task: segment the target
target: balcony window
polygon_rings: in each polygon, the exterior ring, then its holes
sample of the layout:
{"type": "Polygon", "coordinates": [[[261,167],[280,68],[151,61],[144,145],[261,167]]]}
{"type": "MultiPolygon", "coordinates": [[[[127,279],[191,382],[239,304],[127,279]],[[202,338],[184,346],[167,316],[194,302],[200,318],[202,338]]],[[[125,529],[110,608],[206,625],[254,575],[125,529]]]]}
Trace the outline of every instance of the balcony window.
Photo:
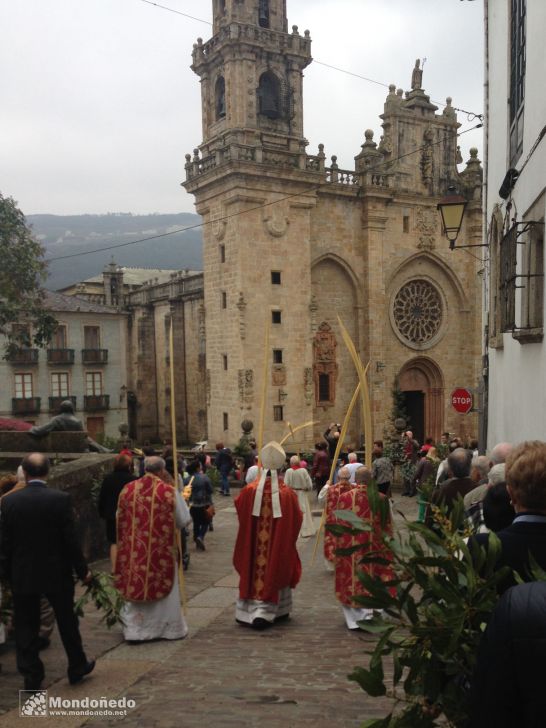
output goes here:
{"type": "Polygon", "coordinates": [[[67,348],[67,329],[66,325],[59,325],[55,331],[50,342],[51,349],[56,349],[61,350],[67,348]]]}
{"type": "Polygon", "coordinates": [[[31,335],[30,326],[27,324],[14,323],[11,327],[11,337],[14,342],[17,346],[26,348],[30,347],[31,343],[31,335]]]}
{"type": "Polygon", "coordinates": [[[524,108],[525,88],[526,60],[526,0],[511,0],[510,56],[510,78],[509,101],[510,129],[510,167],[514,166],[522,153],[523,143],[524,108]]]}
{"type": "Polygon", "coordinates": [[[68,373],[52,373],[51,376],[51,392],[54,397],[68,397],[69,393],[69,382],[68,373]]]}
{"type": "Polygon", "coordinates": [[[33,375],[30,373],[17,373],[15,376],[15,397],[19,399],[33,398],[33,375]]]}
{"type": "Polygon", "coordinates": [[[84,349],[94,350],[100,349],[101,344],[100,335],[100,327],[96,326],[84,326],[84,349]]]}
{"type": "Polygon", "coordinates": [[[501,315],[500,318],[500,330],[503,332],[511,332],[515,327],[515,300],[517,269],[517,244],[518,232],[517,225],[513,225],[507,233],[503,237],[500,244],[500,272],[499,287],[501,315]]]}
{"type": "Polygon", "coordinates": [[[98,396],[103,394],[102,372],[87,372],[85,377],[86,387],[86,396],[98,396]]]}

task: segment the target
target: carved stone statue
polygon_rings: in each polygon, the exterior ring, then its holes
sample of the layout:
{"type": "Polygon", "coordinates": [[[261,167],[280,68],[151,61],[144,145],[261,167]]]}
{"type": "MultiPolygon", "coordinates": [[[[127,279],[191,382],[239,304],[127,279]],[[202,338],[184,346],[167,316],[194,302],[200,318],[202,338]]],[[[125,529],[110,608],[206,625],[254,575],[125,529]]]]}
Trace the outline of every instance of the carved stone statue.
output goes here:
{"type": "Polygon", "coordinates": [[[411,84],[412,90],[417,90],[422,89],[422,79],[423,71],[420,67],[420,60],[416,59],[414,68],[412,73],[411,84]]]}

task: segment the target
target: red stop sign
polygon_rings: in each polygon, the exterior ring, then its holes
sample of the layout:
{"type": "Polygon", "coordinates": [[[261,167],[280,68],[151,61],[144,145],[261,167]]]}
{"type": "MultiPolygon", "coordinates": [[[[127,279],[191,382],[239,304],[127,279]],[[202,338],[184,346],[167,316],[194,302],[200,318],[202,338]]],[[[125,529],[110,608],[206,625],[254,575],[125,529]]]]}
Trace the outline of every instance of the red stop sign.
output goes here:
{"type": "Polygon", "coordinates": [[[451,395],[451,403],[453,407],[458,413],[467,414],[472,409],[473,403],[473,395],[468,389],[462,388],[456,388],[451,395]]]}

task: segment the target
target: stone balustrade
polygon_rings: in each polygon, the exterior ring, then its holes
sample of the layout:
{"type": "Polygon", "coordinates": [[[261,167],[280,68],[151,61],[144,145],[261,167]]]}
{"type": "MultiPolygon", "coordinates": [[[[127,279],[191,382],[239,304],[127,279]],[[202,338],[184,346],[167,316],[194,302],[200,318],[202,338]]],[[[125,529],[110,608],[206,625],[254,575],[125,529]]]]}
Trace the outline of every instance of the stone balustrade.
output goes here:
{"type": "Polygon", "coordinates": [[[134,292],[129,293],[125,298],[125,305],[129,307],[149,305],[157,301],[173,299],[195,294],[202,295],[203,287],[203,275],[199,274],[185,277],[179,274],[172,277],[170,281],[144,287],[134,292]]]}
{"type": "Polygon", "coordinates": [[[382,187],[388,188],[390,185],[391,174],[377,171],[357,172],[353,170],[343,169],[338,166],[336,154],[331,157],[331,165],[327,167],[325,163],[324,144],[319,144],[319,152],[316,156],[283,150],[265,148],[239,144],[232,144],[204,157],[200,157],[199,149],[195,149],[193,156],[187,153],[185,168],[187,181],[211,170],[229,161],[241,161],[290,167],[323,174],[325,183],[347,186],[382,187]]]}
{"type": "Polygon", "coordinates": [[[200,37],[194,45],[192,55],[193,65],[197,67],[226,43],[233,41],[253,43],[276,53],[289,52],[303,56],[310,56],[311,50],[311,40],[309,31],[305,31],[303,36],[296,30],[289,34],[253,25],[234,22],[228,24],[230,25],[225,25],[209,40],[205,44],[200,37]]]}

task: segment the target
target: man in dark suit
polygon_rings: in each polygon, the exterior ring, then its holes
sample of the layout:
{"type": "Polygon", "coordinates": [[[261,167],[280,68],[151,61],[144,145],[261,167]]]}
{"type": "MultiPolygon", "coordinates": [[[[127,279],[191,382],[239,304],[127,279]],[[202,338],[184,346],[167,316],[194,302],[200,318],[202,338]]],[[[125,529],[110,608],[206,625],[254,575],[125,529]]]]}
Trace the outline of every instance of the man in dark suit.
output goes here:
{"type": "MultiPolygon", "coordinates": [[[[507,486],[516,515],[512,524],[497,533],[502,548],[496,566],[500,568],[506,566],[510,567],[510,573],[498,584],[498,589],[501,594],[516,583],[513,572],[517,572],[524,581],[532,581],[536,578],[531,573],[530,554],[542,569],[546,569],[546,443],[538,441],[528,441],[520,444],[511,451],[506,460],[506,476],[507,486]]],[[[474,537],[476,543],[487,547],[489,534],[480,534],[474,537]]]]}
{"type": "Polygon", "coordinates": [[[68,677],[71,684],[77,683],[94,669],[95,661],[88,661],[83,649],[77,618],[74,612],[74,571],[85,584],[91,577],[76,536],[70,498],[68,494],[47,487],[46,480],[49,470],[49,460],[42,453],[32,453],[24,458],[22,465],[27,485],[23,489],[8,495],[2,500],[0,515],[0,576],[10,583],[13,597],[17,666],[24,678],[25,690],[38,690],[44,677],[44,666],[39,657],[40,597],[44,594],[53,608],[59,631],[68,659],[68,677]]]}

